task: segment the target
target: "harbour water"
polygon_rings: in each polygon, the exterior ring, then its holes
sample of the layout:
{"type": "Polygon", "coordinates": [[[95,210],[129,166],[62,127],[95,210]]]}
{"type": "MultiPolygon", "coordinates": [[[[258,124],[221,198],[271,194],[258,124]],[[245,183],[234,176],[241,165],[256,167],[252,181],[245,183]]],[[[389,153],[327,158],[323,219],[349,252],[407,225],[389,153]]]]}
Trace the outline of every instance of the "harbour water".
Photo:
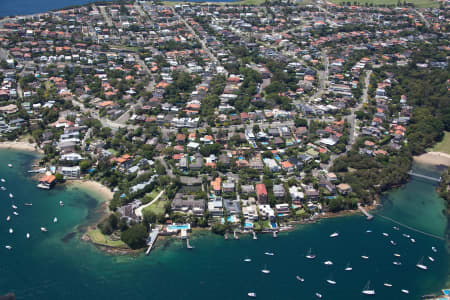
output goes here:
{"type": "MultiPolygon", "coordinates": [[[[79,225],[94,221],[99,203],[99,196],[90,194],[80,189],[59,187],[50,191],[40,191],[26,173],[33,159],[32,154],[0,150],[0,178],[5,178],[8,190],[0,193],[0,294],[14,291],[19,299],[247,299],[247,292],[254,291],[259,299],[314,299],[315,292],[320,292],[324,299],[365,299],[361,292],[368,279],[377,293],[372,299],[418,299],[421,295],[437,291],[445,285],[449,268],[449,258],[443,241],[401,227],[398,231],[393,229],[394,224],[379,217],[369,222],[359,215],[323,220],[316,224],[303,225],[293,232],[279,234],[276,240],[270,235],[262,235],[255,241],[250,236],[227,240],[206,232],[195,233],[190,242],[196,248],[188,251],[182,241],[160,240],[150,256],[113,256],[102,253],[93,246],[80,240],[79,225]],[[425,260],[428,270],[420,270],[415,265],[422,256],[433,256],[436,262],[425,260]],[[14,204],[18,206],[19,216],[13,216],[9,192],[14,194],[14,204]],[[318,257],[310,261],[304,257],[310,247],[318,257]],[[354,271],[343,271],[348,262],[352,265],[354,271]],[[337,285],[330,285],[325,281],[331,277],[336,281],[337,285]],[[272,272],[268,275],[260,272],[266,266],[272,272]],[[401,234],[408,234],[415,239],[415,244],[401,234]],[[322,263],[330,259],[334,264],[328,267],[322,263]],[[44,225],[49,231],[45,234],[38,229],[44,225]],[[402,261],[402,266],[392,265],[393,260],[402,261]],[[340,235],[333,239],[328,236],[337,231],[340,235]],[[410,295],[402,294],[400,289],[409,289],[410,295]],[[274,252],[274,256],[264,256],[265,251],[274,252]],[[394,287],[384,287],[383,282],[390,282],[394,287]],[[242,261],[247,257],[253,259],[249,264],[242,261]],[[296,275],[303,277],[306,281],[298,282],[296,275]],[[34,206],[23,206],[24,202],[32,202],[34,206]],[[5,222],[8,214],[13,218],[10,222],[5,222]],[[55,216],[60,220],[55,225],[52,220],[55,216]],[[3,245],[12,245],[12,250],[5,249],[3,245]],[[60,199],[66,204],[63,208],[59,206],[60,199]],[[433,245],[437,248],[437,253],[430,251],[433,245]],[[10,227],[14,229],[14,234],[7,233],[10,227]],[[400,258],[393,257],[393,253],[401,254],[400,258]],[[8,168],[6,163],[12,163],[14,168],[8,168]],[[25,236],[28,231],[31,237],[28,241],[25,236]],[[394,247],[389,240],[393,240],[398,244],[394,247]],[[382,236],[382,232],[389,233],[389,237],[382,236]],[[370,258],[362,260],[362,254],[370,258]]],[[[446,219],[438,216],[443,203],[434,191],[435,183],[412,179],[406,186],[385,196],[383,200],[387,205],[378,212],[408,225],[441,236],[446,225],[446,219]],[[416,215],[402,215],[406,210],[416,215]]]]}

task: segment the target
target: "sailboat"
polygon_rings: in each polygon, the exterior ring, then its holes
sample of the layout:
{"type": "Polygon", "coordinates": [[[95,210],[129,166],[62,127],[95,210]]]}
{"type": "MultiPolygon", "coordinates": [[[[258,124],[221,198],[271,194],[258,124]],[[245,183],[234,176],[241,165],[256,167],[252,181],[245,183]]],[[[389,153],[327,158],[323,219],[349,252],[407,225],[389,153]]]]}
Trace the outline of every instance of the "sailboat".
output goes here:
{"type": "Polygon", "coordinates": [[[328,260],[329,261],[325,261],[324,264],[327,265],[333,265],[333,262],[328,260]]]}
{"type": "Polygon", "coordinates": [[[249,292],[248,295],[248,297],[252,298],[256,298],[256,293],[252,292],[249,292]]]}
{"type": "Polygon", "coordinates": [[[436,247],[433,246],[431,247],[432,251],[436,253],[437,251],[436,247]]]}
{"type": "Polygon", "coordinates": [[[6,221],[10,221],[11,217],[9,216],[7,216],[6,221]]]}
{"type": "Polygon", "coordinates": [[[383,232],[382,234],[386,237],[390,236],[389,235],[388,233],[383,232]]]}
{"type": "Polygon", "coordinates": [[[370,286],[370,279],[366,284],[362,291],[362,294],[369,295],[375,295],[375,290],[371,289],[370,286]]]}
{"type": "Polygon", "coordinates": [[[326,280],[326,282],[332,285],[336,285],[336,281],[334,280],[333,279],[331,275],[331,273],[329,279],[326,280]]]}
{"type": "Polygon", "coordinates": [[[352,271],[352,267],[351,267],[350,263],[348,263],[345,269],[345,271],[352,271]]]}
{"type": "Polygon", "coordinates": [[[4,191],[6,190],[6,187],[2,186],[0,188],[3,192],[4,191]]]}
{"type": "Polygon", "coordinates": [[[304,282],[304,278],[303,278],[298,275],[297,274],[296,278],[298,281],[303,282],[304,282]]]}
{"type": "Polygon", "coordinates": [[[262,273],[266,274],[270,274],[271,271],[267,269],[267,265],[265,265],[264,269],[261,270],[262,273]]]}
{"type": "Polygon", "coordinates": [[[372,230],[368,229],[367,231],[366,229],[366,233],[372,233],[372,230]]]}
{"type": "Polygon", "coordinates": [[[333,238],[339,236],[339,233],[335,232],[331,234],[330,237],[331,238],[333,238]]]}
{"type": "Polygon", "coordinates": [[[63,201],[59,201],[60,206],[63,207],[64,205],[63,201]]]}
{"type": "Polygon", "coordinates": [[[392,284],[385,282],[383,285],[387,287],[392,287],[392,284]]]}
{"type": "Polygon", "coordinates": [[[401,255],[397,253],[392,254],[396,257],[400,257],[401,255]]]}
{"type": "Polygon", "coordinates": [[[9,228],[9,233],[12,234],[14,233],[12,232],[14,232],[12,228],[9,228]]]}
{"type": "Polygon", "coordinates": [[[433,257],[429,256],[428,255],[428,259],[432,262],[436,261],[435,260],[433,257]]]}
{"type": "Polygon", "coordinates": [[[405,294],[409,294],[409,290],[405,289],[401,289],[401,292],[405,294]]]}
{"type": "Polygon", "coordinates": [[[0,181],[4,183],[5,182],[7,181],[3,178],[2,177],[0,181]]]}
{"type": "Polygon", "coordinates": [[[248,258],[246,258],[242,261],[247,262],[251,262],[252,260],[251,259],[247,257],[248,258]]]}
{"type": "Polygon", "coordinates": [[[28,239],[30,238],[30,234],[28,232],[26,235],[27,240],[28,239]]]}
{"type": "Polygon", "coordinates": [[[399,227],[395,226],[393,226],[393,229],[398,231],[399,229],[399,227]]]}
{"type": "Polygon", "coordinates": [[[13,249],[12,248],[10,245],[6,245],[5,248],[9,250],[13,249]]]}
{"type": "Polygon", "coordinates": [[[310,248],[307,255],[306,254],[306,258],[311,259],[313,259],[317,256],[316,255],[312,253],[312,249],[310,248]]]}
{"type": "Polygon", "coordinates": [[[17,216],[20,215],[15,211],[12,213],[17,216]]]}
{"type": "Polygon", "coordinates": [[[322,298],[322,294],[321,294],[317,292],[315,294],[317,298],[322,298]]]}
{"type": "Polygon", "coordinates": [[[57,217],[54,217],[53,222],[55,223],[59,222],[58,221],[57,217]]]}
{"type": "Polygon", "coordinates": [[[25,206],[32,206],[32,203],[24,203],[25,206]]]}
{"type": "Polygon", "coordinates": [[[402,234],[402,236],[404,236],[406,238],[410,238],[410,235],[406,234],[402,234]]]}
{"type": "Polygon", "coordinates": [[[265,252],[264,254],[268,256],[274,256],[274,253],[272,252],[265,252]]]}
{"type": "Polygon", "coordinates": [[[41,227],[40,230],[43,232],[47,232],[48,231],[45,227],[41,227]]]}
{"type": "Polygon", "coordinates": [[[364,259],[369,259],[369,257],[365,255],[362,255],[361,258],[364,259]]]}
{"type": "Polygon", "coordinates": [[[14,197],[12,193],[9,193],[9,197],[12,198],[14,197]]]}
{"type": "Polygon", "coordinates": [[[416,265],[416,267],[423,270],[427,270],[428,267],[427,266],[423,264],[424,257],[422,257],[416,265]]]}
{"type": "Polygon", "coordinates": [[[13,203],[11,207],[14,209],[16,209],[19,208],[15,205],[13,203]]]}
{"type": "Polygon", "coordinates": [[[402,265],[402,263],[398,261],[393,261],[393,264],[397,266],[398,266],[402,265]]]}
{"type": "Polygon", "coordinates": [[[390,243],[395,246],[398,244],[394,241],[392,240],[391,240],[390,243]]]}
{"type": "Polygon", "coordinates": [[[8,164],[8,167],[11,168],[12,168],[12,164],[8,164]]]}

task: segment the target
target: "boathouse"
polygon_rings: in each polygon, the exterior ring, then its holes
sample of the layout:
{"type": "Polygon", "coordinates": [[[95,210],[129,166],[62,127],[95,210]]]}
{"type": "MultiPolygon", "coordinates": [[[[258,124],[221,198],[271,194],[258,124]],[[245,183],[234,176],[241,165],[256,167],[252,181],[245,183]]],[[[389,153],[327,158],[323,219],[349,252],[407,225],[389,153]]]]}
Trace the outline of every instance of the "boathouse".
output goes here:
{"type": "Polygon", "coordinates": [[[41,177],[37,186],[38,187],[44,189],[50,189],[55,185],[56,181],[56,177],[53,175],[44,175],[46,176],[41,177]]]}

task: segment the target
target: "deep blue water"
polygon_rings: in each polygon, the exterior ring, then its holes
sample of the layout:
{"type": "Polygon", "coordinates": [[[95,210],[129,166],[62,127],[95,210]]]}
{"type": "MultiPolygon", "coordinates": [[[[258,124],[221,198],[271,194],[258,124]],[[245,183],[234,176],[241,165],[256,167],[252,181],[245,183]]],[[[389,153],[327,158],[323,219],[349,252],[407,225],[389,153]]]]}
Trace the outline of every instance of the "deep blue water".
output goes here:
{"type": "MultiPolygon", "coordinates": [[[[23,15],[41,13],[51,10],[57,9],[61,9],[67,7],[77,5],[81,5],[91,3],[98,1],[99,0],[57,0],[59,1],[51,0],[0,0],[0,17],[8,16],[23,15]]],[[[234,0],[207,0],[207,2],[234,2],[234,0]]],[[[206,2],[206,0],[190,0],[190,2],[206,2]]]]}
{"type": "MultiPolygon", "coordinates": [[[[360,215],[324,220],[316,224],[300,226],[296,231],[280,234],[276,240],[269,235],[262,235],[255,241],[248,237],[243,237],[239,240],[226,240],[206,232],[196,233],[191,242],[196,248],[190,252],[180,240],[159,241],[150,256],[112,256],[101,253],[94,246],[80,241],[78,232],[73,239],[62,241],[68,234],[78,231],[79,225],[93,220],[98,202],[97,196],[78,189],[59,187],[51,191],[40,191],[35,186],[36,182],[27,177],[26,171],[33,157],[29,154],[0,150],[0,178],[5,178],[8,191],[0,193],[0,294],[13,291],[19,299],[162,299],[166,300],[185,299],[247,299],[247,293],[253,291],[257,293],[257,299],[315,299],[315,292],[323,293],[325,299],[364,299],[360,292],[369,279],[377,293],[372,299],[418,299],[421,295],[439,290],[445,283],[449,268],[449,258],[443,241],[413,232],[401,227],[399,231],[395,231],[391,222],[378,217],[369,222],[360,215]],[[9,191],[15,195],[14,202],[19,208],[20,216],[14,216],[10,222],[6,222],[5,217],[12,214],[11,201],[8,197],[9,191]],[[426,261],[428,271],[419,270],[415,265],[421,257],[429,255],[435,257],[435,262],[426,261]],[[311,261],[304,257],[309,248],[313,248],[318,257],[311,261]],[[394,253],[401,254],[402,267],[393,266],[394,253]],[[401,235],[406,232],[417,240],[414,244],[401,235]],[[337,283],[336,287],[329,285],[325,280],[332,277],[337,283]],[[272,272],[268,275],[261,274],[261,270],[266,265],[272,272]],[[344,272],[346,263],[351,263],[353,272],[344,272]],[[335,264],[329,268],[322,263],[328,259],[335,264]],[[335,230],[341,235],[334,239],[328,237],[335,230]],[[305,282],[301,283],[296,280],[295,275],[304,276],[305,282]],[[411,295],[404,295],[399,291],[404,288],[410,290],[411,295]],[[50,232],[44,233],[39,231],[40,226],[46,226],[50,232]],[[382,286],[386,280],[394,286],[389,288],[382,286]],[[275,252],[272,258],[263,254],[267,251],[275,252]],[[56,225],[51,222],[55,215],[60,220],[56,225]],[[33,207],[23,206],[23,202],[33,202],[33,207]],[[245,257],[253,258],[251,263],[242,262],[245,257]],[[31,239],[26,241],[25,232],[31,232],[31,239]],[[438,253],[431,252],[431,246],[437,246],[438,253]],[[6,244],[13,246],[11,252],[4,248],[6,244]],[[60,199],[66,204],[62,209],[58,204],[60,199]],[[391,239],[397,242],[397,247],[390,244],[391,239]],[[14,228],[14,234],[7,233],[9,228],[14,228]],[[390,237],[383,237],[382,232],[390,233],[390,237]],[[6,163],[12,163],[15,167],[7,168],[6,163]],[[361,259],[361,255],[369,256],[368,260],[361,259]],[[365,233],[368,228],[373,233],[365,233]]],[[[412,180],[403,188],[395,191],[385,199],[398,209],[399,204],[405,210],[410,205],[416,206],[415,202],[427,201],[431,210],[439,209],[439,205],[430,202],[443,200],[436,197],[433,184],[412,180]],[[408,198],[417,188],[425,192],[419,197],[408,198]],[[405,202],[402,193],[410,200],[405,202]]],[[[433,222],[433,226],[424,226],[423,216],[428,217],[428,212],[403,221],[407,224],[440,235],[446,222],[433,222]]],[[[389,207],[379,212],[396,218],[389,207]]]]}

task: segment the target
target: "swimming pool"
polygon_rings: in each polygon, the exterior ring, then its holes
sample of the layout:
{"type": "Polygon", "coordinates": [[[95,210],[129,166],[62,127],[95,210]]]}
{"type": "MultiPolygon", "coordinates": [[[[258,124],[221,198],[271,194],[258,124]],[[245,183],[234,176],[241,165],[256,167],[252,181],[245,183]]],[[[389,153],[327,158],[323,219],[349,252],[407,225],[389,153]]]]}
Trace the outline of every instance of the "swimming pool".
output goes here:
{"type": "Polygon", "coordinates": [[[253,223],[245,223],[244,226],[244,228],[253,228],[253,223]]]}
{"type": "Polygon", "coordinates": [[[172,231],[186,229],[190,229],[190,225],[188,224],[181,224],[179,225],[168,225],[167,228],[168,230],[172,231]]]}
{"type": "MultiPolygon", "coordinates": [[[[229,216],[228,218],[227,216],[227,221],[232,223],[236,222],[236,220],[235,216],[229,216]]],[[[224,224],[225,222],[224,218],[221,218],[221,223],[224,224]]]]}

